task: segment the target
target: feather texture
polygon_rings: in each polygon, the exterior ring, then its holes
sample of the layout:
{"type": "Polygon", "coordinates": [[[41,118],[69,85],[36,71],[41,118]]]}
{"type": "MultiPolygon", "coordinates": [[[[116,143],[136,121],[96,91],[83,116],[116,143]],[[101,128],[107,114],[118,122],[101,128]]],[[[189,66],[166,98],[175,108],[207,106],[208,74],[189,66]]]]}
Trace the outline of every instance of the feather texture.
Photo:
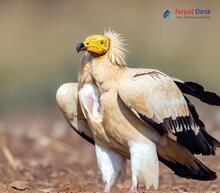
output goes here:
{"type": "Polygon", "coordinates": [[[66,119],[72,128],[83,138],[90,143],[94,145],[95,143],[87,121],[83,115],[81,108],[79,105],[78,96],[78,90],[77,92],[78,87],[78,83],[68,83],[61,85],[58,89],[56,95],[56,99],[58,104],[66,119]]]}
{"type": "Polygon", "coordinates": [[[186,94],[191,95],[201,100],[203,102],[212,105],[220,106],[220,97],[215,93],[207,91],[204,90],[203,86],[199,85],[198,83],[190,82],[183,82],[181,81],[175,80],[175,82],[181,91],[186,94]]]}
{"type": "Polygon", "coordinates": [[[147,72],[138,73],[127,78],[120,82],[118,91],[120,96],[125,104],[130,108],[136,111],[140,118],[142,120],[146,123],[151,126],[155,129],[162,135],[166,134],[173,139],[187,148],[191,152],[194,154],[213,155],[215,154],[215,148],[213,143],[215,140],[215,144],[219,144],[217,140],[210,136],[204,129],[205,126],[199,118],[197,113],[195,109],[189,101],[181,92],[175,84],[172,79],[165,75],[156,71],[147,72]]]}
{"type": "Polygon", "coordinates": [[[110,30],[104,32],[104,35],[110,39],[110,47],[108,52],[105,57],[104,55],[104,60],[106,60],[106,62],[110,61],[112,63],[121,66],[121,67],[126,66],[127,66],[125,59],[126,58],[126,54],[127,50],[125,48],[125,39],[119,34],[110,30]]]}

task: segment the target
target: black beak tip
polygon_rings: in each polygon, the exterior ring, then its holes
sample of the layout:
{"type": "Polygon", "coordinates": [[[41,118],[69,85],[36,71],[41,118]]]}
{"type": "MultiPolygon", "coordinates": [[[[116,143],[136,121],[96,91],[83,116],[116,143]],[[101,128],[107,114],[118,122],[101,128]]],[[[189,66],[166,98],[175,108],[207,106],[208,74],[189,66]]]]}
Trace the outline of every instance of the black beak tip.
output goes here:
{"type": "Polygon", "coordinates": [[[77,44],[76,49],[77,53],[78,53],[83,50],[85,50],[85,46],[84,43],[81,42],[77,44]]]}

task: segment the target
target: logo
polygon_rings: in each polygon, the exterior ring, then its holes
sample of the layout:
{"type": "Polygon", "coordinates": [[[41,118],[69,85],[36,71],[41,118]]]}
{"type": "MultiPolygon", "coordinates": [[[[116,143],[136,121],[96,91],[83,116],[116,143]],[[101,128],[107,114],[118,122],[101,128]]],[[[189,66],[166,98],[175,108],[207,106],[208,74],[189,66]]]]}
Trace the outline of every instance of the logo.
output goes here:
{"type": "Polygon", "coordinates": [[[169,18],[172,17],[172,12],[170,10],[166,10],[163,14],[164,19],[165,18],[169,18]]]}
{"type": "Polygon", "coordinates": [[[200,19],[207,19],[211,18],[212,12],[212,10],[210,9],[202,9],[198,8],[184,9],[179,8],[171,10],[166,10],[163,14],[163,18],[170,18],[185,19],[189,19],[193,18],[200,19]]]}

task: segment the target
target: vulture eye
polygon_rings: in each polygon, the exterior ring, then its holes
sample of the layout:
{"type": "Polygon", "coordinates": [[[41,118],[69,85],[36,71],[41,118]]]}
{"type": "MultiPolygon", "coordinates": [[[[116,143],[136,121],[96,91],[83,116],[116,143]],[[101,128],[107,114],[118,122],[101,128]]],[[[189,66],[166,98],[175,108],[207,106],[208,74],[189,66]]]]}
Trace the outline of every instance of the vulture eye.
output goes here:
{"type": "Polygon", "coordinates": [[[104,44],[104,41],[102,40],[101,39],[100,44],[104,44]]]}
{"type": "Polygon", "coordinates": [[[89,45],[89,42],[87,42],[86,45],[89,45]]]}

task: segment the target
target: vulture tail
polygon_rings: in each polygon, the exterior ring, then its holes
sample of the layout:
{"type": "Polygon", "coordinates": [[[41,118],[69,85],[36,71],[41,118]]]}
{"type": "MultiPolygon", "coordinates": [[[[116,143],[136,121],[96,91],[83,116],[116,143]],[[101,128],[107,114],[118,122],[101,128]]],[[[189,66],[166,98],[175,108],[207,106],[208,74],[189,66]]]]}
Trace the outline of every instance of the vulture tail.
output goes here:
{"type": "Polygon", "coordinates": [[[200,131],[200,136],[202,135],[207,143],[211,146],[212,151],[211,151],[213,156],[214,154],[215,156],[215,151],[216,147],[220,148],[220,142],[209,134],[207,133],[204,123],[200,120],[198,112],[197,112],[195,107],[194,106],[186,96],[184,96],[186,101],[188,105],[188,107],[192,117],[193,117],[194,122],[199,126],[200,130],[199,133],[200,131]]]}
{"type": "Polygon", "coordinates": [[[201,129],[201,131],[204,136],[209,142],[212,146],[213,148],[217,148],[216,147],[220,148],[220,142],[216,139],[210,135],[203,129],[202,131],[201,129]]]}
{"type": "Polygon", "coordinates": [[[185,94],[187,94],[195,97],[201,100],[201,101],[210,105],[213,105],[220,106],[220,96],[219,96],[215,93],[207,91],[204,90],[203,86],[200,85],[200,84],[192,82],[182,82],[176,79],[174,79],[175,83],[181,91],[185,94]]]}
{"type": "Polygon", "coordinates": [[[168,167],[177,175],[184,178],[197,180],[206,181],[215,180],[217,177],[216,173],[208,168],[191,153],[185,148],[171,139],[167,138],[167,145],[157,144],[158,157],[160,161],[168,167]]]}

